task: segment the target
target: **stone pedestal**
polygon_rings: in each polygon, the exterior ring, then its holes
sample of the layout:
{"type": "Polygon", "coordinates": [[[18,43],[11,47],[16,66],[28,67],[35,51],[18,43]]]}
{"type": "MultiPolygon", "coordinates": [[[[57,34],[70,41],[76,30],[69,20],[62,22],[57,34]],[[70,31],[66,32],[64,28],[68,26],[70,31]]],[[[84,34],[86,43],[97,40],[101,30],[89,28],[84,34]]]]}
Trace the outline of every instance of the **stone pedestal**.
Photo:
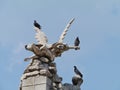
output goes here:
{"type": "Polygon", "coordinates": [[[52,86],[51,85],[51,80],[45,76],[44,76],[36,75],[38,76],[29,77],[21,81],[21,90],[50,90],[52,86]]]}
{"type": "Polygon", "coordinates": [[[33,59],[32,61],[25,70],[21,78],[20,90],[61,90],[62,86],[61,81],[62,81],[61,77],[60,77],[57,75],[56,64],[52,62],[48,63],[42,61],[46,60],[46,58],[42,58],[42,59],[41,61],[41,57],[40,59],[33,59]]]}
{"type": "Polygon", "coordinates": [[[58,77],[60,76],[57,74],[56,64],[52,62],[49,63],[43,62],[45,59],[44,57],[41,61],[41,59],[33,59],[32,61],[25,70],[21,78],[21,81],[19,90],[80,90],[80,86],[82,83],[83,82],[82,78],[76,76],[75,75],[72,79],[73,84],[65,83],[67,84],[62,84],[62,77],[58,77]]]}

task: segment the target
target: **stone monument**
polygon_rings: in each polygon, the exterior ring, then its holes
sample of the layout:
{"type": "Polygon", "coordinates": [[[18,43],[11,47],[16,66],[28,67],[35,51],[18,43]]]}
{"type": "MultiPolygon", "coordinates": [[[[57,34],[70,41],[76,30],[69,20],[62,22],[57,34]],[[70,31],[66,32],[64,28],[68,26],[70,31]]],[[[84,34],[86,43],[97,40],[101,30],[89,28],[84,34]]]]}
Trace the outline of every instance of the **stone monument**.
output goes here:
{"type": "Polygon", "coordinates": [[[48,41],[46,36],[43,31],[42,33],[41,27],[34,19],[34,28],[36,32],[35,38],[36,38],[38,42],[37,44],[33,43],[31,44],[25,45],[25,49],[30,51],[33,52],[33,55],[25,59],[24,61],[28,61],[31,60],[31,62],[25,70],[21,78],[21,80],[19,90],[80,90],[80,85],[81,85],[83,81],[81,72],[78,70],[76,66],[74,66],[75,77],[74,75],[72,78],[72,84],[68,83],[66,83],[62,84],[62,77],[61,77],[57,74],[56,63],[54,61],[56,57],[60,57],[64,51],[71,49],[79,50],[81,48],[79,47],[80,41],[78,37],[77,37],[74,43],[74,46],[67,45],[66,43],[63,43],[63,41],[68,30],[74,20],[75,19],[71,19],[70,21],[65,28],[59,39],[59,41],[53,44],[48,44],[48,41]]]}

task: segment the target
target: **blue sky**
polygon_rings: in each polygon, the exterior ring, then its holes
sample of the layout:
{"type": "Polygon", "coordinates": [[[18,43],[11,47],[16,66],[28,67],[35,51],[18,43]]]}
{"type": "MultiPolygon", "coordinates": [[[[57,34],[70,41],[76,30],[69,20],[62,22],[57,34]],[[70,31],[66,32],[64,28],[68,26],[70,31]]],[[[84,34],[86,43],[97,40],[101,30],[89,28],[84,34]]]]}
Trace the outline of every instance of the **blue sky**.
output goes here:
{"type": "Polygon", "coordinates": [[[0,0],[0,55],[1,53],[0,60],[0,66],[1,70],[0,79],[0,90],[17,90],[20,82],[20,78],[24,70],[30,62],[23,62],[24,58],[33,54],[25,50],[23,45],[30,43],[36,43],[36,40],[34,38],[35,33],[33,27],[33,20],[37,20],[41,25],[43,30],[46,34],[49,39],[49,43],[53,43],[57,41],[64,28],[70,19],[74,17],[75,20],[70,29],[64,41],[64,42],[72,45],[76,36],[79,36],[81,43],[81,51],[75,51],[73,50],[63,53],[62,57],[56,58],[55,62],[57,63],[57,67],[59,76],[63,77],[63,83],[68,82],[66,83],[71,83],[71,79],[74,74],[73,70],[73,66],[76,65],[83,74],[84,82],[81,87],[82,90],[120,90],[120,69],[119,71],[120,65],[120,24],[119,26],[120,20],[120,0],[62,0],[58,0],[60,1],[54,0],[0,0]]]}

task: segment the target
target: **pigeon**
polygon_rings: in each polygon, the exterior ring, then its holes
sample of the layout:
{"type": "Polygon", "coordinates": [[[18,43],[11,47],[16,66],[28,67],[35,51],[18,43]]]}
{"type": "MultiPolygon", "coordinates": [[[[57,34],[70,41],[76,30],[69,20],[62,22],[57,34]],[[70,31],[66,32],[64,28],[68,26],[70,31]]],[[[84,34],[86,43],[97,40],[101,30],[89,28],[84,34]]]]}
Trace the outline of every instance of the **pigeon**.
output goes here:
{"type": "Polygon", "coordinates": [[[38,21],[34,20],[34,26],[40,29],[41,29],[41,26],[36,22],[38,21]]]}
{"type": "Polygon", "coordinates": [[[75,46],[79,46],[80,42],[79,38],[78,36],[75,40],[74,45],[75,46]]]}
{"type": "Polygon", "coordinates": [[[82,73],[78,70],[76,66],[74,66],[74,72],[82,78],[83,77],[82,73]]]}

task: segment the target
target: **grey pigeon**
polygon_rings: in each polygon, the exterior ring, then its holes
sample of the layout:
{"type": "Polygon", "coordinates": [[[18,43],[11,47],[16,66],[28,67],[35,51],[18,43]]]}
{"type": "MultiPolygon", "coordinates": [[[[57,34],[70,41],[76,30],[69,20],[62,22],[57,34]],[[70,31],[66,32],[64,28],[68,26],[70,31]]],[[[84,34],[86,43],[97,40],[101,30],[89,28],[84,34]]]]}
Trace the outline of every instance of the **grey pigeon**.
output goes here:
{"type": "Polygon", "coordinates": [[[82,73],[78,70],[76,66],[74,66],[74,72],[82,78],[83,77],[82,73]]]}
{"type": "Polygon", "coordinates": [[[36,22],[38,21],[34,20],[34,26],[40,29],[41,29],[41,26],[36,22]]]}
{"type": "Polygon", "coordinates": [[[80,42],[79,38],[78,36],[75,40],[74,45],[75,46],[79,46],[80,42]]]}

